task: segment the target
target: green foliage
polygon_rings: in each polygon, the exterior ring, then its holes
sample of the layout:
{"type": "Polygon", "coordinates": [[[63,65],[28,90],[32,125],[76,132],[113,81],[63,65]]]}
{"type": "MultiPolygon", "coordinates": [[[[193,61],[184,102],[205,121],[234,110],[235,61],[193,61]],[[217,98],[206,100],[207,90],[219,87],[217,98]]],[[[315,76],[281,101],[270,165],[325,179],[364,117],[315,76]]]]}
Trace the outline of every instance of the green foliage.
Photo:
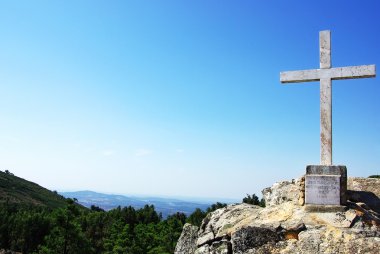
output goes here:
{"type": "Polygon", "coordinates": [[[84,209],[76,204],[73,200],[68,199],[64,207],[52,209],[39,206],[22,206],[12,203],[6,203],[0,204],[0,249],[10,249],[24,253],[43,254],[61,253],[66,254],[80,253],[87,254],[99,254],[103,253],[110,254],[126,253],[137,254],[160,254],[173,253],[184,224],[188,222],[196,225],[200,225],[204,217],[209,213],[226,206],[226,204],[218,202],[212,205],[205,211],[197,209],[188,217],[182,213],[177,213],[169,216],[165,219],[155,211],[154,205],[147,205],[137,210],[132,207],[118,207],[107,212],[99,208],[84,209]]]}
{"type": "Polygon", "coordinates": [[[45,209],[32,207],[22,207],[7,203],[0,205],[0,249],[10,249],[22,251],[24,253],[29,253],[37,248],[51,228],[49,216],[49,212],[45,209]]]}
{"type": "Polygon", "coordinates": [[[222,203],[218,202],[214,204],[213,204],[208,208],[207,208],[206,212],[206,216],[209,212],[210,213],[218,209],[226,207],[227,205],[226,203],[222,203]]]}
{"type": "Polygon", "coordinates": [[[191,224],[199,227],[201,225],[202,221],[206,216],[206,212],[203,211],[199,208],[198,208],[188,217],[187,222],[191,224]]]}
{"type": "Polygon", "coordinates": [[[245,203],[259,206],[264,207],[265,207],[265,200],[262,198],[260,201],[259,198],[254,194],[251,195],[247,194],[247,196],[243,198],[242,202],[245,203]]]}
{"type": "Polygon", "coordinates": [[[5,174],[13,176],[15,174],[12,174],[9,170],[5,170],[4,172],[5,174]]]}
{"type": "Polygon", "coordinates": [[[265,199],[263,197],[260,201],[259,206],[262,207],[266,207],[265,199]]]}
{"type": "Polygon", "coordinates": [[[160,214],[156,212],[154,206],[148,205],[136,211],[133,207],[117,208],[105,213],[102,209],[83,209],[72,200],[67,200],[65,207],[53,209],[35,206],[26,207],[10,203],[0,204],[0,249],[9,249],[26,254],[30,253],[39,254],[53,254],[57,253],[68,254],[82,253],[87,254],[110,253],[154,254],[173,253],[176,244],[186,220],[186,215],[182,213],[176,213],[163,220],[160,214]]]}
{"type": "MultiPolygon", "coordinates": [[[[197,208],[188,218],[182,213],[176,213],[163,219],[161,214],[156,212],[153,205],[147,205],[137,210],[131,206],[122,208],[118,207],[107,212],[96,206],[86,209],[76,203],[76,200],[66,199],[35,184],[15,176],[8,171],[0,172],[0,191],[2,195],[0,201],[0,249],[9,249],[27,254],[54,254],[58,253],[67,254],[99,254],[103,253],[110,254],[126,253],[135,254],[164,254],[173,253],[178,239],[186,222],[199,226],[204,218],[210,213],[220,208],[227,206],[227,204],[218,202],[212,205],[205,211],[197,208]]],[[[258,199],[255,194],[246,198],[257,203],[258,199]]]]}
{"type": "Polygon", "coordinates": [[[104,212],[104,209],[101,208],[97,206],[93,205],[91,205],[90,209],[92,210],[90,211],[103,212],[104,212]]]}
{"type": "Polygon", "coordinates": [[[371,175],[367,178],[380,178],[380,175],[371,175]]]}
{"type": "Polygon", "coordinates": [[[137,220],[142,223],[147,224],[154,223],[158,223],[162,219],[162,215],[157,213],[155,210],[153,205],[145,205],[144,208],[141,209],[137,211],[136,216],[137,214],[137,220]]]}
{"type": "Polygon", "coordinates": [[[49,234],[44,238],[44,243],[40,247],[40,253],[60,253],[67,254],[84,253],[82,254],[92,253],[89,239],[87,238],[82,230],[81,223],[82,211],[77,207],[73,201],[69,200],[68,204],[65,208],[61,208],[54,211],[52,215],[52,223],[53,227],[49,234]]]}
{"type": "Polygon", "coordinates": [[[260,202],[258,197],[254,194],[252,194],[252,196],[248,194],[247,193],[247,197],[244,197],[242,201],[244,202],[242,203],[244,203],[255,205],[259,205],[260,202]]]}

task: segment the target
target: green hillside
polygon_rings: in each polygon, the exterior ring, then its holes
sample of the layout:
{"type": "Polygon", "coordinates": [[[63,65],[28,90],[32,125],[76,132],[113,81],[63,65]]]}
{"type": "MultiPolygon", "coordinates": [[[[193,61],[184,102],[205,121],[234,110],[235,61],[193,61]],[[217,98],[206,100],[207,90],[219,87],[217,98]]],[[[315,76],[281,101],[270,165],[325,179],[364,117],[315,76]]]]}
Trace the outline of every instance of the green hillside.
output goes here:
{"type": "Polygon", "coordinates": [[[15,204],[26,205],[44,206],[52,208],[65,207],[66,205],[66,199],[58,194],[40,186],[39,185],[13,175],[13,174],[6,170],[6,172],[0,171],[0,203],[6,203],[6,202],[15,204]]]}

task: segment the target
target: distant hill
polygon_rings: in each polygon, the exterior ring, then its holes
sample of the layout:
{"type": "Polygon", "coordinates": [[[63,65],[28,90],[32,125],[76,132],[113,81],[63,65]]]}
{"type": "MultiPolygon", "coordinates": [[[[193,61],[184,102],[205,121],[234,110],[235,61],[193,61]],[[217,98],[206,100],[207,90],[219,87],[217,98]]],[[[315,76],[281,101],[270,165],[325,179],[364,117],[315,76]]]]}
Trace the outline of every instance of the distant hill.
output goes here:
{"type": "Polygon", "coordinates": [[[205,211],[212,203],[201,203],[185,201],[177,199],[166,198],[150,197],[131,197],[120,195],[107,194],[99,193],[91,191],[78,191],[76,192],[61,192],[59,193],[67,198],[76,198],[80,204],[86,207],[91,207],[91,205],[97,206],[105,210],[109,210],[117,207],[118,206],[124,207],[125,206],[131,206],[137,209],[143,207],[147,204],[150,205],[154,205],[157,212],[161,212],[164,218],[171,214],[173,214],[177,212],[181,212],[189,216],[197,207],[205,211]]]}
{"type": "Polygon", "coordinates": [[[66,199],[57,193],[44,188],[37,184],[13,175],[13,174],[6,170],[6,172],[0,171],[0,203],[5,203],[5,202],[24,205],[29,205],[44,206],[52,208],[64,207],[66,204],[66,199]]]}
{"type": "Polygon", "coordinates": [[[131,206],[137,209],[142,208],[146,205],[154,205],[156,211],[162,213],[164,218],[177,212],[181,212],[189,216],[197,207],[205,211],[212,203],[212,201],[208,202],[199,201],[188,201],[172,198],[148,197],[130,197],[121,195],[105,194],[89,191],[65,192],[58,193],[49,190],[37,184],[14,175],[7,170],[4,172],[0,170],[0,203],[4,203],[6,202],[15,204],[43,206],[53,208],[66,207],[66,198],[73,198],[77,199],[79,204],[89,208],[94,205],[108,211],[119,206],[123,207],[127,206],[131,206]]]}

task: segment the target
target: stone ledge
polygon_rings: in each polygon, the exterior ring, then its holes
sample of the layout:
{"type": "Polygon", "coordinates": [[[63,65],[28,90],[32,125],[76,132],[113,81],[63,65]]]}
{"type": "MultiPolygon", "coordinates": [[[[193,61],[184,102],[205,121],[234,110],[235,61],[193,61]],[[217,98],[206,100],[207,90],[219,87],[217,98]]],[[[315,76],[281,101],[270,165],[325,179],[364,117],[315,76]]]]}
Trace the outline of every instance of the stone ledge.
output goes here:
{"type": "Polygon", "coordinates": [[[345,206],[337,205],[309,205],[309,204],[304,206],[304,210],[307,212],[327,213],[344,212],[349,209],[345,206]]]}
{"type": "Polygon", "coordinates": [[[327,166],[323,165],[307,165],[306,170],[306,175],[339,175],[343,177],[347,177],[347,170],[346,166],[342,165],[331,165],[327,166]]]}

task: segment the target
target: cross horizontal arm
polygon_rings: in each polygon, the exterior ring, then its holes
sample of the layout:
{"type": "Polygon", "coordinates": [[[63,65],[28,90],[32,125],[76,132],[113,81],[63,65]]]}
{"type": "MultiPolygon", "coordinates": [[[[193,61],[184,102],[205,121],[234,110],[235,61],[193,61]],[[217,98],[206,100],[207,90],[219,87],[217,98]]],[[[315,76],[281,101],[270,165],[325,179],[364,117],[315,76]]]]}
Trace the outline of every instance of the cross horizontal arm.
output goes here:
{"type": "Polygon", "coordinates": [[[322,78],[329,78],[333,80],[344,79],[367,78],[376,76],[376,70],[375,65],[364,65],[360,66],[343,67],[324,69],[317,69],[294,71],[280,72],[280,79],[281,83],[294,83],[314,81],[318,81],[322,78]]]}
{"type": "Polygon", "coordinates": [[[368,78],[377,76],[376,75],[376,69],[375,65],[364,65],[360,66],[355,66],[345,67],[335,68],[331,68],[331,77],[333,80],[344,79],[345,79],[368,78]]]}
{"type": "Polygon", "coordinates": [[[281,72],[280,75],[280,79],[281,83],[297,83],[301,82],[318,81],[320,80],[320,69],[313,69],[309,70],[305,70],[293,71],[281,72]]]}

